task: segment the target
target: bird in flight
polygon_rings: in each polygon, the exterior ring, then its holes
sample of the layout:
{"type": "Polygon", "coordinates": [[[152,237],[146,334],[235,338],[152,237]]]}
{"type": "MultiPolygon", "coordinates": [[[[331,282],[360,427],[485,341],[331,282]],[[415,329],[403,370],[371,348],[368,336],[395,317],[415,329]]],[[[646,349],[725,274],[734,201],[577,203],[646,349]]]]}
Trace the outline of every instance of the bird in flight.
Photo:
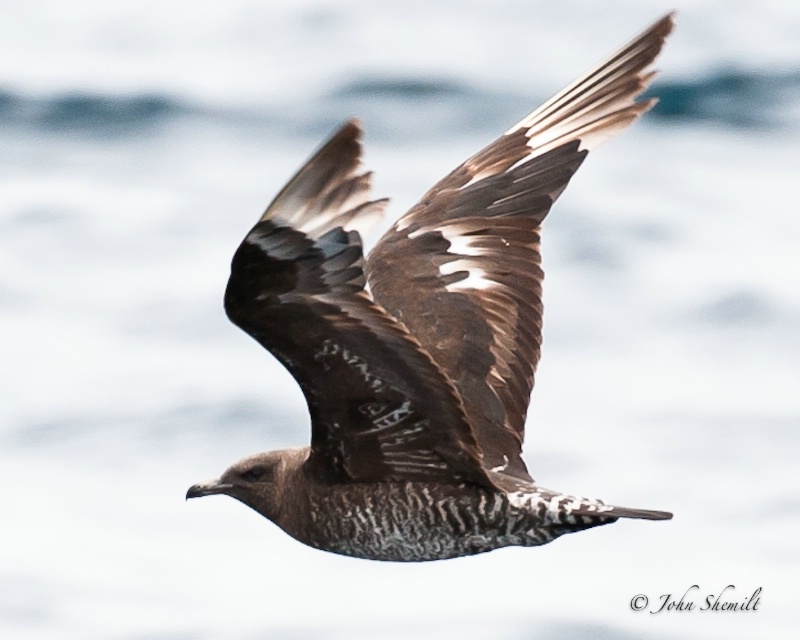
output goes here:
{"type": "Polygon", "coordinates": [[[512,545],[543,545],[562,535],[629,518],[664,520],[673,517],[667,512],[620,507],[547,489],[533,480],[521,455],[526,415],[541,347],[543,272],[540,265],[540,225],[589,152],[651,108],[656,100],[637,100],[655,74],[649,69],[674,25],[669,14],[541,106],[437,183],[387,232],[365,259],[359,230],[381,216],[388,200],[370,198],[370,173],[360,171],[361,131],[358,121],[348,121],[324,143],[275,198],[235,252],[224,301],[228,317],[283,363],[301,387],[311,416],[311,446],[257,454],[233,464],[218,479],[191,486],[186,499],[216,494],[229,495],[260,513],[297,540],[318,549],[361,558],[389,561],[427,561],[470,555],[512,545]]]}

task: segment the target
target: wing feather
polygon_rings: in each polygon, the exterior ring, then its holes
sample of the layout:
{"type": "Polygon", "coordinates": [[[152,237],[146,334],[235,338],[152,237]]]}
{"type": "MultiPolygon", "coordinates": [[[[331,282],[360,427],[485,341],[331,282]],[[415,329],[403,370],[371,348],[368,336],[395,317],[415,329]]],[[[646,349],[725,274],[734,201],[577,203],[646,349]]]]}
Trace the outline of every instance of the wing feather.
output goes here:
{"type": "Polygon", "coordinates": [[[368,258],[366,272],[373,297],[391,314],[401,320],[449,377],[460,394],[488,467],[522,479],[531,479],[520,456],[527,410],[541,348],[543,274],[540,263],[540,224],[589,151],[653,106],[654,100],[636,101],[654,75],[647,68],[658,54],[674,23],[669,14],[553,97],[435,185],[405,216],[385,234],[368,258]]]}
{"type": "Polygon", "coordinates": [[[482,466],[479,449],[455,388],[416,340],[366,293],[361,240],[358,231],[346,229],[383,210],[386,200],[369,200],[369,174],[359,174],[360,130],[356,122],[348,122],[319,150],[284,188],[243,241],[234,256],[224,304],[229,318],[271,352],[295,377],[307,400],[313,426],[309,468],[335,481],[348,482],[394,479],[409,480],[470,481],[492,486],[482,466]]]}

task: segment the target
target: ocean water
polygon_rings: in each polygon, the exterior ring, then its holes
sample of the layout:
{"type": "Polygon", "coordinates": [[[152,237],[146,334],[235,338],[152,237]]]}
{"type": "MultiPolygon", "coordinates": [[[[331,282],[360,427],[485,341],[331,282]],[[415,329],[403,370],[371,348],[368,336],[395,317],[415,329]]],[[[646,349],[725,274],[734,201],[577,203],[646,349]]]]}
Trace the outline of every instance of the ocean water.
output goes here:
{"type": "Polygon", "coordinates": [[[545,222],[545,345],[529,416],[526,460],[542,484],[624,505],[672,510],[676,519],[666,523],[622,522],[531,549],[506,549],[478,557],[420,565],[393,565],[342,558],[305,548],[238,503],[222,497],[184,503],[187,486],[215,475],[244,454],[307,442],[309,424],[301,394],[287,373],[224,316],[221,300],[233,251],[266,204],[325,135],[349,116],[360,116],[366,129],[366,165],[375,171],[375,194],[394,198],[386,225],[405,211],[430,184],[673,5],[629,0],[371,3],[364,0],[201,3],[130,1],[6,2],[0,10],[0,637],[21,639],[402,638],[797,638],[800,556],[797,463],[800,420],[800,229],[797,157],[800,142],[800,5],[789,0],[753,3],[693,0],[679,4],[678,26],[657,65],[662,71],[652,90],[662,102],[638,124],[591,155],[545,222]],[[668,592],[677,600],[694,584],[687,597],[699,606],[725,588],[735,602],[762,588],[757,612],[631,611],[631,598],[645,593],[654,609],[668,592]]]}

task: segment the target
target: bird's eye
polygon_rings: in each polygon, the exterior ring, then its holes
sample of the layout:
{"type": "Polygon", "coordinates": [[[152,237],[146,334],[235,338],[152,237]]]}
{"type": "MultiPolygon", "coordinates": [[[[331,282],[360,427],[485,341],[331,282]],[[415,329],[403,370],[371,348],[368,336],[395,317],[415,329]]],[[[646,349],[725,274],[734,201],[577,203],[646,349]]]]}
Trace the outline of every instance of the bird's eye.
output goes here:
{"type": "Polygon", "coordinates": [[[241,473],[240,476],[245,480],[252,482],[258,481],[262,479],[267,475],[267,471],[266,467],[258,465],[260,466],[255,466],[241,473]]]}

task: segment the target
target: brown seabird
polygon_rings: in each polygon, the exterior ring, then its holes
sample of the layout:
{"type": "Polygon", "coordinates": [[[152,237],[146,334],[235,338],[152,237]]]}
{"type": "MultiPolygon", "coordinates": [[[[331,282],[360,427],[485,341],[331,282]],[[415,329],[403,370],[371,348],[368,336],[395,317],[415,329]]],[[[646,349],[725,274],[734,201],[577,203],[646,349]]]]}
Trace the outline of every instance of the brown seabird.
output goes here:
{"type": "Polygon", "coordinates": [[[387,200],[370,200],[370,173],[359,173],[361,128],[355,120],[344,124],[280,191],[235,253],[224,302],[229,318],[266,348],[293,374],[305,396],[312,419],[311,447],[257,454],[235,463],[216,480],[191,486],[186,498],[218,494],[231,495],[269,519],[299,541],[319,549],[367,559],[398,561],[436,560],[474,554],[512,545],[540,546],[564,534],[628,518],[661,520],[673,517],[667,512],[617,507],[543,488],[532,479],[521,456],[525,420],[541,345],[542,307],[539,226],[590,150],[652,107],[655,100],[637,100],[655,73],[648,70],[674,25],[670,14],[566,88],[441,180],[385,234],[365,261],[358,229],[383,213],[387,200]]]}

